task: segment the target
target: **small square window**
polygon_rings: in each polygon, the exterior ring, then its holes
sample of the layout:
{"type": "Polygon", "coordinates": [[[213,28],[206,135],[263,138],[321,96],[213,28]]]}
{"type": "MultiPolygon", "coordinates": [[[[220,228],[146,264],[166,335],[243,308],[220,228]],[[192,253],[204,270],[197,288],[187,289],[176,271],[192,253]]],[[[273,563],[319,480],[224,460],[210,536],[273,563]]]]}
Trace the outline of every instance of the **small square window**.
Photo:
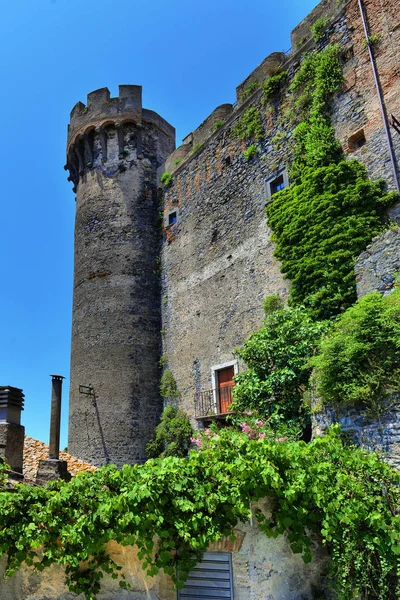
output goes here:
{"type": "Polygon", "coordinates": [[[353,152],[357,150],[363,146],[366,142],[365,134],[363,129],[360,129],[349,137],[348,142],[348,148],[349,152],[353,152]]]}
{"type": "Polygon", "coordinates": [[[281,190],[285,187],[283,175],[280,175],[270,183],[271,193],[271,195],[281,190]]]}
{"type": "Polygon", "coordinates": [[[164,224],[166,228],[173,226],[178,220],[179,213],[178,209],[173,209],[168,212],[165,216],[164,224]]]}
{"type": "Polygon", "coordinates": [[[176,211],[169,213],[168,218],[168,225],[172,225],[172,224],[176,223],[177,219],[177,215],[176,211]]]}
{"type": "Polygon", "coordinates": [[[271,177],[265,181],[265,192],[268,200],[271,198],[273,194],[288,187],[289,183],[286,169],[282,169],[278,174],[271,177]]]}

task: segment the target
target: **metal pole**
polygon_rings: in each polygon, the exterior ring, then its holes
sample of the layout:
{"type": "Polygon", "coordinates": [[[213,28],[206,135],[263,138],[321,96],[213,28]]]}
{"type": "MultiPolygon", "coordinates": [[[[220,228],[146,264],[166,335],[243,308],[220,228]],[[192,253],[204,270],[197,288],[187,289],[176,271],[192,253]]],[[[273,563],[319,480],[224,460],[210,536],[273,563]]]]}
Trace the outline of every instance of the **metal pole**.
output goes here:
{"type": "Polygon", "coordinates": [[[362,0],[358,0],[359,7],[364,29],[365,36],[370,58],[374,79],[379,101],[384,125],[393,172],[395,184],[398,193],[400,193],[400,186],[397,174],[396,163],[388,122],[384,105],[384,101],[379,83],[372,47],[371,42],[370,44],[368,29],[362,0]]]}
{"type": "Polygon", "coordinates": [[[59,460],[60,431],[61,415],[62,380],[65,378],[60,375],[50,375],[52,379],[51,414],[50,429],[49,459],[59,460]]]}

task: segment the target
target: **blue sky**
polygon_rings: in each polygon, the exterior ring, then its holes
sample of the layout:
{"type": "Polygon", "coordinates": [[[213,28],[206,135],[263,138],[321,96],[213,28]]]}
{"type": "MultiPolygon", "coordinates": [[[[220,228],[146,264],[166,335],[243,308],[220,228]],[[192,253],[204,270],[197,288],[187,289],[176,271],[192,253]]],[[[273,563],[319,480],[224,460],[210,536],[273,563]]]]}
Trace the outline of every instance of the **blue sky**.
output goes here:
{"type": "Polygon", "coordinates": [[[107,85],[114,97],[118,92],[118,84],[139,84],[143,86],[143,105],[156,111],[177,128],[177,146],[183,137],[195,128],[220,104],[235,101],[235,87],[271,52],[290,48],[290,32],[318,2],[314,0],[250,0],[241,3],[235,0],[170,1],[100,0],[3,0],[0,69],[2,79],[0,163],[1,175],[1,252],[0,256],[1,292],[0,384],[22,387],[27,399],[23,419],[27,435],[48,442],[51,382],[49,373],[60,373],[66,377],[64,386],[61,446],[67,445],[67,420],[73,260],[74,195],[64,173],[66,130],[70,110],[78,100],[86,102],[86,93],[107,85]]]}

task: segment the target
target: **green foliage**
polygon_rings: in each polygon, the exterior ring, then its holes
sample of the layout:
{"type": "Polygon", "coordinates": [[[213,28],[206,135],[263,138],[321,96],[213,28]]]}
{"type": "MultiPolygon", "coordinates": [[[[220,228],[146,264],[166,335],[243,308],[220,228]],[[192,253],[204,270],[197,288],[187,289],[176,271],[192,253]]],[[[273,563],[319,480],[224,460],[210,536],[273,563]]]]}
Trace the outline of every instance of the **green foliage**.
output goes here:
{"type": "Polygon", "coordinates": [[[281,310],[285,307],[284,306],[283,302],[279,295],[270,295],[265,298],[263,306],[265,315],[269,315],[275,311],[277,310],[281,310]]]}
{"type": "Polygon", "coordinates": [[[368,180],[365,167],[356,161],[344,161],[341,147],[335,137],[329,114],[330,98],[339,88],[343,80],[339,46],[329,46],[322,52],[306,56],[290,87],[296,98],[294,105],[302,114],[304,119],[296,128],[294,133],[295,147],[291,173],[292,185],[274,195],[274,201],[267,206],[268,225],[272,228],[277,247],[275,254],[282,263],[282,270],[292,281],[290,300],[292,304],[302,304],[312,309],[315,317],[325,319],[342,312],[356,300],[355,280],[353,272],[354,260],[376,234],[382,231],[386,209],[395,201],[396,195],[385,191],[383,182],[372,182],[368,180]]]}
{"type": "Polygon", "coordinates": [[[266,82],[262,84],[264,99],[269,102],[275,99],[280,93],[283,86],[287,79],[288,75],[286,71],[280,73],[269,78],[266,82]]]}
{"type": "Polygon", "coordinates": [[[296,49],[300,49],[306,42],[308,37],[304,36],[299,40],[297,41],[296,46],[295,44],[296,49]]]}
{"type": "Polygon", "coordinates": [[[249,160],[255,156],[256,156],[258,151],[256,146],[253,144],[252,144],[244,151],[243,155],[246,160],[249,160]]]}
{"type": "Polygon", "coordinates": [[[164,458],[168,456],[174,456],[182,458],[186,457],[191,444],[190,438],[193,436],[193,429],[185,412],[172,406],[167,406],[164,410],[159,425],[156,427],[154,439],[147,444],[146,449],[147,455],[151,458],[164,458]]]}
{"type": "Polygon", "coordinates": [[[337,162],[342,158],[342,149],[335,137],[335,133],[330,121],[330,99],[334,93],[338,91],[343,82],[343,75],[340,60],[340,46],[329,46],[319,53],[310,54],[305,57],[290,87],[291,91],[298,95],[298,99],[295,103],[295,109],[302,110],[303,121],[297,126],[294,133],[295,143],[295,154],[291,174],[293,180],[300,180],[305,166],[315,168],[337,162]]]}
{"type": "Polygon", "coordinates": [[[329,550],[336,595],[340,600],[351,600],[358,596],[383,600],[395,600],[400,590],[396,586],[400,569],[400,518],[398,512],[400,498],[399,475],[375,456],[356,448],[343,446],[335,428],[326,435],[308,444],[269,437],[252,439],[248,433],[223,430],[204,439],[200,452],[192,451],[187,459],[172,457],[147,461],[144,465],[124,466],[120,471],[111,465],[92,473],[82,473],[69,482],[52,482],[46,487],[17,486],[17,491],[0,493],[0,553],[7,553],[7,575],[11,575],[24,561],[38,571],[55,563],[66,567],[68,587],[72,593],[84,593],[87,600],[96,598],[104,571],[118,577],[118,568],[107,554],[107,544],[111,539],[123,545],[137,545],[142,565],[150,576],[163,569],[181,586],[190,569],[210,543],[231,532],[237,521],[248,521],[250,503],[269,497],[273,499],[271,516],[267,519],[259,510],[256,514],[260,527],[268,537],[276,537],[286,531],[293,552],[300,553],[306,563],[313,559],[310,534],[317,533],[329,550]],[[176,555],[179,555],[179,571],[177,575],[176,555]]]}
{"type": "Polygon", "coordinates": [[[309,422],[309,413],[303,402],[303,393],[308,383],[311,371],[308,361],[315,351],[321,337],[327,330],[328,324],[313,322],[308,312],[303,308],[285,309],[278,309],[278,301],[272,297],[267,307],[268,312],[261,330],[251,335],[240,349],[236,350],[237,355],[247,363],[249,369],[235,376],[232,410],[238,413],[243,413],[249,410],[255,411],[263,418],[275,416],[293,424],[298,423],[304,428],[309,422]]]}
{"type": "Polygon", "coordinates": [[[315,376],[318,394],[325,404],[363,404],[371,415],[377,417],[384,407],[382,400],[391,392],[400,390],[400,289],[396,289],[391,295],[383,297],[378,293],[372,293],[362,298],[336,321],[330,333],[322,342],[320,354],[313,359],[312,363],[316,368],[315,376]]]}
{"type": "Polygon", "coordinates": [[[259,111],[254,107],[247,109],[232,129],[233,136],[238,138],[241,140],[251,139],[257,141],[262,138],[264,131],[259,111]]]}
{"type": "Polygon", "coordinates": [[[7,472],[9,468],[7,464],[5,462],[3,458],[0,458],[0,491],[4,491],[3,490],[6,486],[8,479],[8,472],[7,472]]]}
{"type": "Polygon", "coordinates": [[[223,127],[225,121],[219,120],[215,122],[213,126],[213,130],[214,132],[223,127]]]}
{"type": "Polygon", "coordinates": [[[275,146],[275,148],[279,150],[282,146],[283,142],[285,141],[287,136],[286,132],[280,131],[278,131],[276,135],[271,139],[271,143],[275,146]]]}
{"type": "Polygon", "coordinates": [[[369,38],[363,41],[363,46],[366,47],[369,45],[374,46],[378,44],[381,40],[381,36],[378,34],[374,34],[367,37],[369,38]]]}
{"type": "Polygon", "coordinates": [[[329,22],[329,18],[319,18],[315,20],[315,21],[311,26],[311,30],[312,36],[315,42],[317,42],[321,40],[324,36],[326,28],[329,22]]]}
{"type": "Polygon", "coordinates": [[[163,374],[161,378],[160,385],[160,393],[164,398],[169,399],[175,399],[179,397],[180,393],[177,386],[175,379],[170,369],[166,369],[163,374]]]}
{"type": "Polygon", "coordinates": [[[168,361],[168,357],[164,354],[160,357],[159,361],[159,365],[161,368],[165,366],[166,365],[168,361]]]}
{"type": "Polygon", "coordinates": [[[385,191],[383,181],[373,182],[368,179],[365,168],[358,161],[342,161],[336,164],[317,168],[304,167],[301,180],[274,195],[274,200],[266,209],[269,224],[272,229],[277,245],[275,256],[282,262],[282,270],[292,281],[290,299],[293,304],[303,304],[312,310],[317,318],[329,318],[343,311],[356,301],[355,279],[353,270],[355,258],[363,251],[372,238],[383,230],[383,222],[386,209],[395,201],[396,195],[385,191]]]}
{"type": "Polygon", "coordinates": [[[161,176],[160,180],[162,184],[166,187],[167,187],[171,184],[172,180],[172,174],[168,172],[164,172],[161,176]]]}
{"type": "Polygon", "coordinates": [[[200,143],[196,143],[193,147],[192,150],[192,154],[196,154],[200,151],[201,145],[200,143]]]}
{"type": "Polygon", "coordinates": [[[180,158],[174,160],[174,165],[177,165],[181,163],[182,161],[182,159],[180,158]]]}
{"type": "Polygon", "coordinates": [[[256,91],[260,87],[260,83],[256,81],[254,81],[249,83],[241,93],[239,98],[243,101],[245,100],[256,91]]]}

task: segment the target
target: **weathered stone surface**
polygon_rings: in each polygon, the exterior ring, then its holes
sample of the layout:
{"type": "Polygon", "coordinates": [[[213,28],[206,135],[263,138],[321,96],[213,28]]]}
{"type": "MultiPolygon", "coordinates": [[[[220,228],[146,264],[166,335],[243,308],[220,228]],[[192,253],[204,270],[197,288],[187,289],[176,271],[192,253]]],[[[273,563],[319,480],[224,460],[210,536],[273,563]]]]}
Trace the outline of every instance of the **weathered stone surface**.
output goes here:
{"type": "Polygon", "coordinates": [[[323,435],[327,428],[334,423],[339,423],[343,432],[349,435],[354,443],[368,450],[382,453],[386,461],[396,469],[400,470],[400,395],[395,395],[386,402],[386,410],[377,418],[368,417],[363,409],[358,406],[350,406],[341,408],[321,407],[319,411],[313,415],[313,436],[323,435]]]}
{"type": "Polygon", "coordinates": [[[42,485],[48,482],[61,479],[65,481],[70,481],[71,475],[68,470],[68,466],[66,461],[55,459],[48,459],[46,460],[40,460],[37,473],[36,480],[38,484],[42,485]]]}
{"type": "Polygon", "coordinates": [[[265,179],[271,175],[278,166],[285,165],[283,148],[273,148],[271,141],[277,126],[270,123],[267,141],[260,146],[260,154],[249,162],[242,155],[245,145],[232,138],[226,131],[217,132],[199,154],[194,156],[175,172],[173,183],[165,192],[165,216],[173,209],[179,210],[177,223],[165,229],[166,241],[163,248],[162,273],[163,288],[162,293],[164,351],[181,393],[181,407],[194,418],[194,393],[212,387],[211,366],[234,360],[233,350],[253,331],[259,328],[263,318],[262,302],[266,295],[276,293],[287,298],[289,285],[280,272],[278,263],[273,257],[274,246],[265,219],[265,179]],[[273,155],[276,165],[272,167],[269,157],[273,155]]]}
{"type": "Polygon", "coordinates": [[[385,295],[393,291],[394,287],[399,284],[400,268],[400,227],[398,227],[387,231],[382,235],[376,237],[366,249],[358,258],[355,265],[355,271],[357,286],[357,296],[361,297],[373,291],[377,291],[385,295]]]}

